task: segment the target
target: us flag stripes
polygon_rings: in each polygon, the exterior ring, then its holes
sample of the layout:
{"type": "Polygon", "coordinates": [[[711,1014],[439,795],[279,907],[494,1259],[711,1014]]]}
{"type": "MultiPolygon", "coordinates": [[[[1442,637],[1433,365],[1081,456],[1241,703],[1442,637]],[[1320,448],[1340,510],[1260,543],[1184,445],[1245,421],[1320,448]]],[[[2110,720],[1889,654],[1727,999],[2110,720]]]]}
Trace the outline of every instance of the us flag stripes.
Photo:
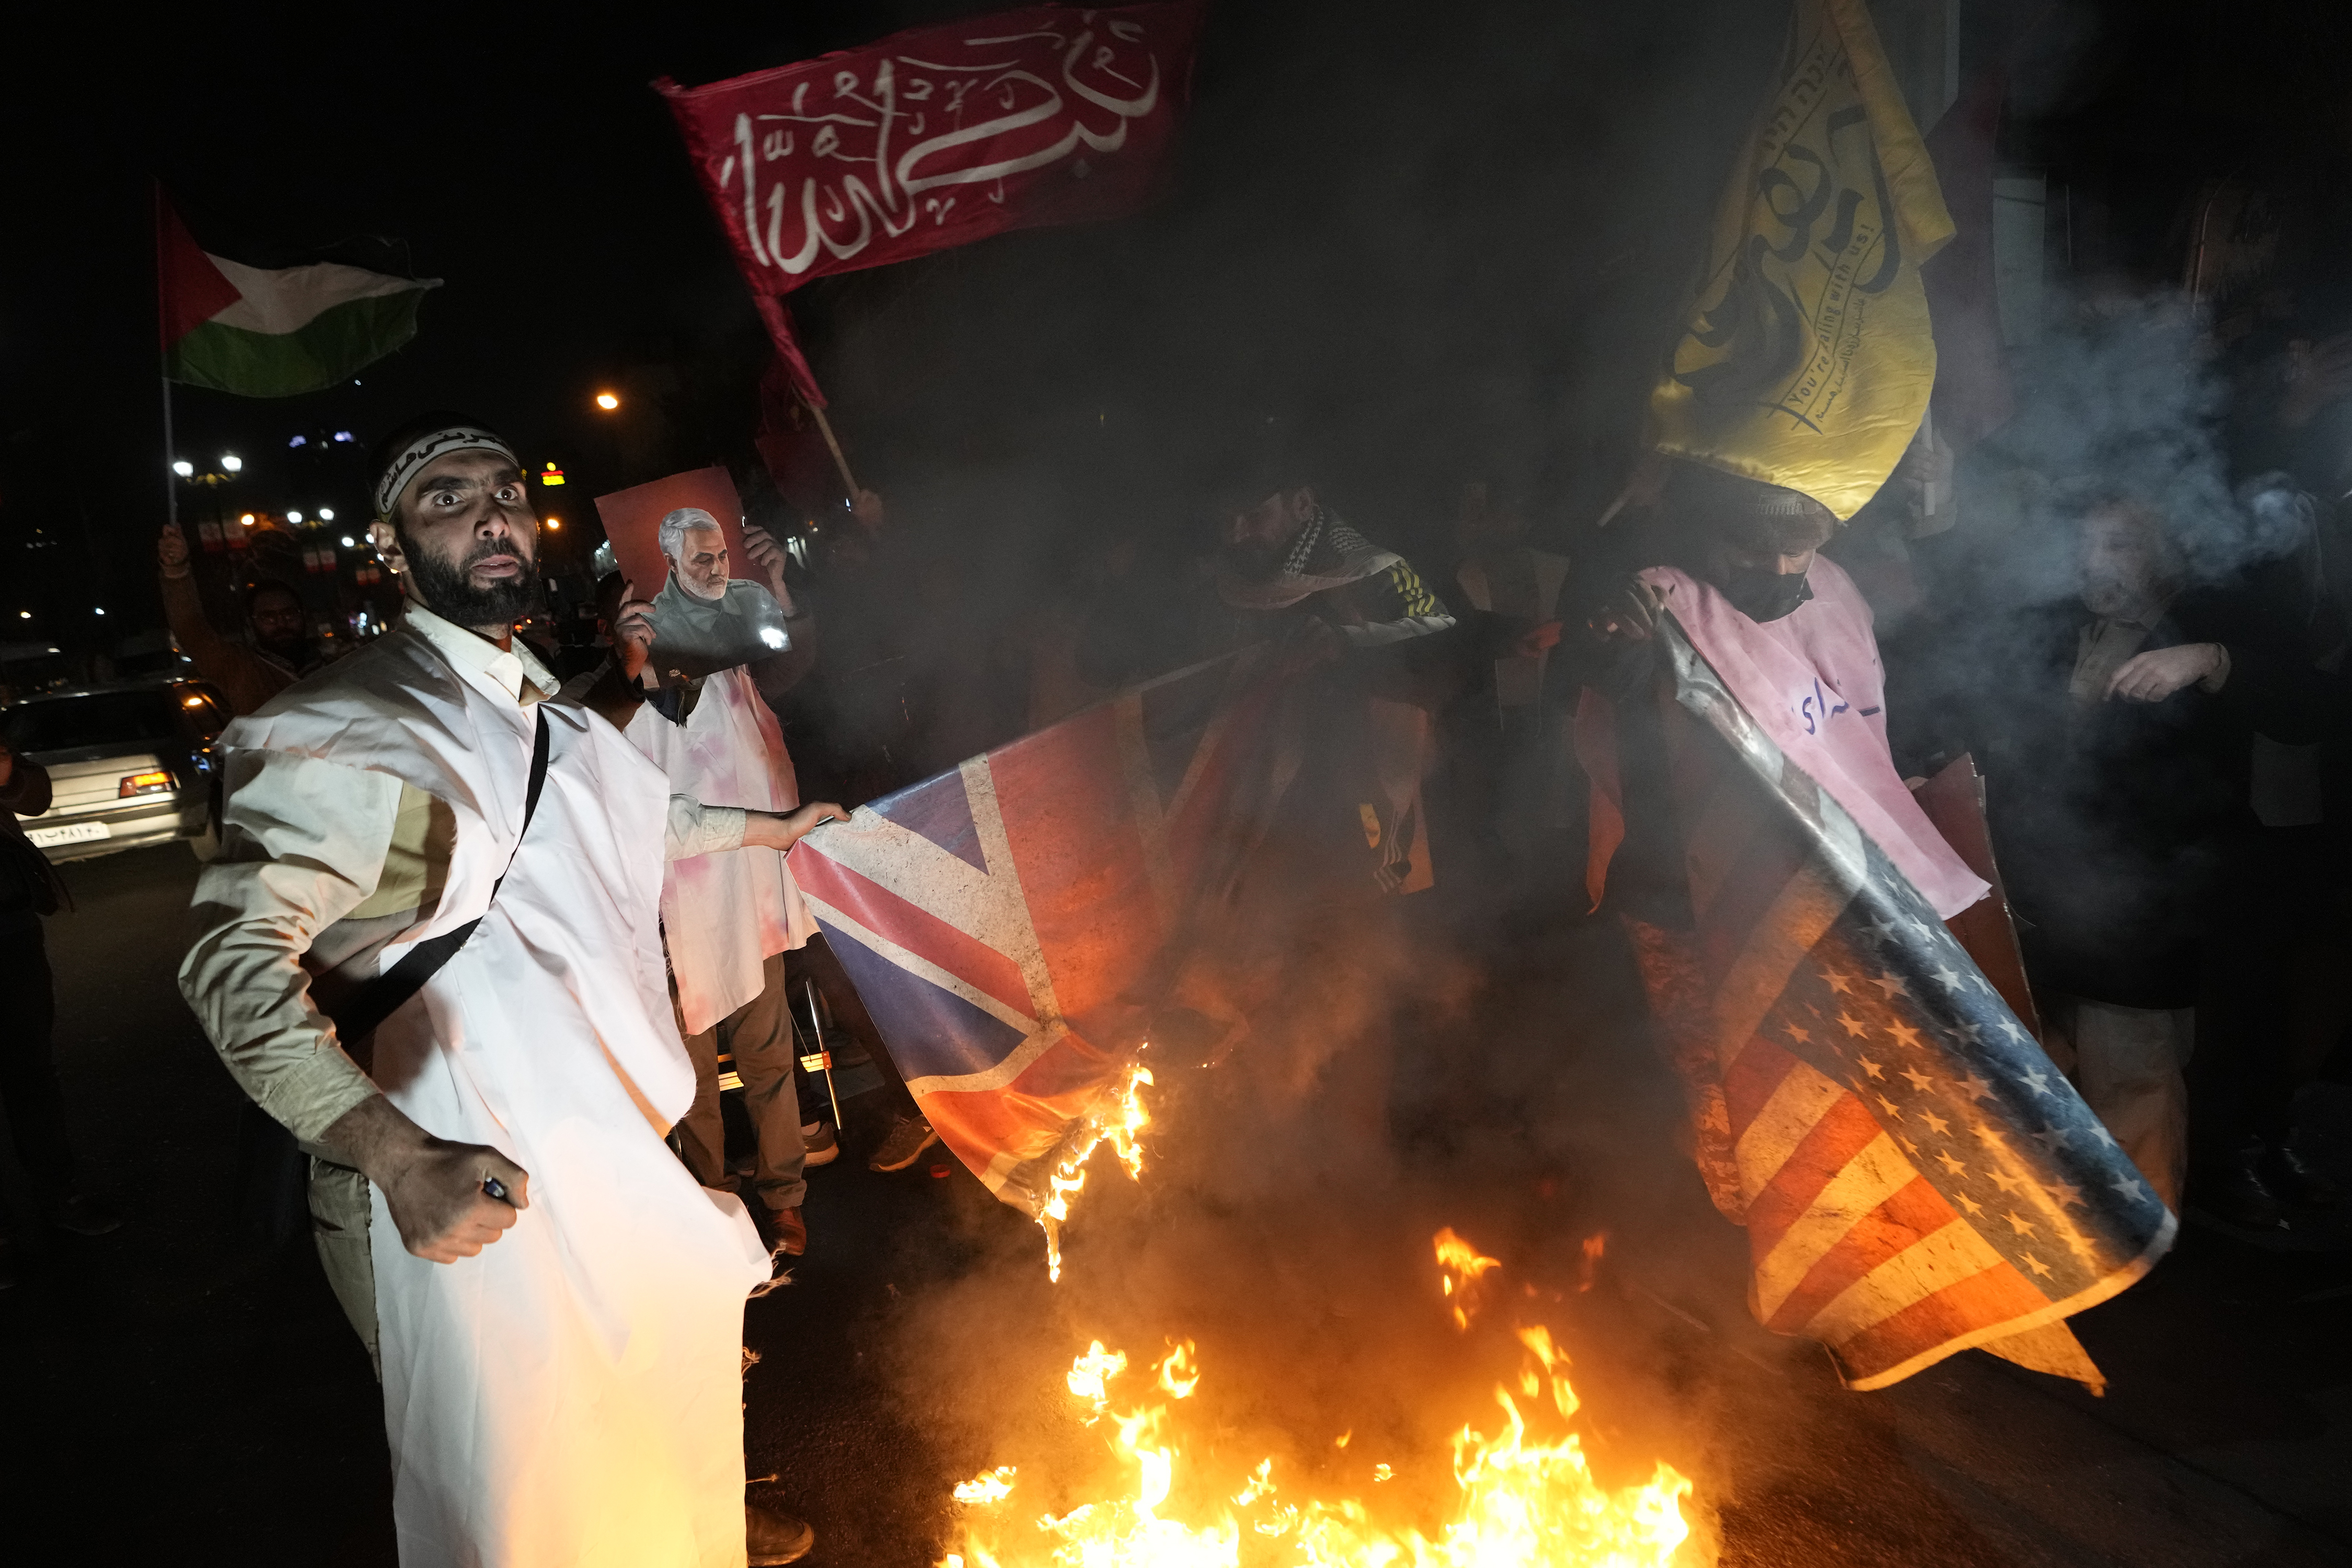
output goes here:
{"type": "Polygon", "coordinates": [[[1675,1064],[1695,1093],[1701,1167],[1719,1208],[1748,1231],[1755,1313],[1769,1328],[1827,1344],[1851,1387],[1881,1388],[1971,1345],[2095,1385],[2100,1377],[2063,1320],[2127,1288],[2168,1248],[2178,1222],[1918,893],[1835,802],[1781,756],[1675,625],[1662,626],[1666,743],[1676,815],[1683,826],[1696,930],[1688,935],[1637,925],[1636,945],[1675,1064]]]}

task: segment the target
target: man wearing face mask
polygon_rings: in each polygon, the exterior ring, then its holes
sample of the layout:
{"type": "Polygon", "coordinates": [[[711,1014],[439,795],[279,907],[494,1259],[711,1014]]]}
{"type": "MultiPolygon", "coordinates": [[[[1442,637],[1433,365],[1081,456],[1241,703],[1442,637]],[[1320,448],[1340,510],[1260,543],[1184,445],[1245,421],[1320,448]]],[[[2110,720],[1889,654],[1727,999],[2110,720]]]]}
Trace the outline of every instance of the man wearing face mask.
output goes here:
{"type": "Polygon", "coordinates": [[[817,803],[787,814],[707,805],[682,794],[624,737],[649,637],[624,616],[612,679],[573,702],[512,631],[539,605],[535,520],[515,452],[478,421],[442,413],[394,430],[376,451],[374,545],[403,584],[403,621],[364,649],[233,723],[218,742],[227,792],[221,855],[200,878],[181,988],[234,1077],[311,1155],[315,1238],[331,1283],[381,1368],[402,1562],[530,1568],[734,1568],[805,1555],[809,1528],[744,1503],[740,1349],[745,1295],[769,1276],[769,1255],[738,1201],[700,1188],[662,1142],[694,1098],[694,1072],[670,1016],[656,916],[666,860],[751,847],[785,850],[839,808],[817,803]]]}
{"type": "Polygon", "coordinates": [[[1622,838],[1597,827],[1586,879],[1592,897],[1675,930],[1690,922],[1678,827],[1671,821],[1659,736],[1638,720],[1654,667],[1646,651],[1662,614],[1669,614],[1760,730],[1866,828],[1942,919],[1974,905],[1989,889],[1935,830],[1896,771],[1887,740],[1885,681],[1868,605],[1845,572],[1818,552],[1838,526],[1828,509],[1798,491],[1678,461],[1668,484],[1662,524],[1648,553],[1660,563],[1639,571],[1588,623],[1606,649],[1580,718],[1580,748],[1595,784],[1597,822],[1622,825],[1622,838]]]}

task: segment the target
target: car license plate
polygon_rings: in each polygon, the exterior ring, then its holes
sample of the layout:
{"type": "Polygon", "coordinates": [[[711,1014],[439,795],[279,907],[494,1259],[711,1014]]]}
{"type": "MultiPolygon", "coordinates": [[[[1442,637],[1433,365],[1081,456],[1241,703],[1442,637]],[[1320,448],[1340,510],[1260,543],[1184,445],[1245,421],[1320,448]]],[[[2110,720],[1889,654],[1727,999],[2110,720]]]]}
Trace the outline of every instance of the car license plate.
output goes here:
{"type": "Polygon", "coordinates": [[[41,826],[29,826],[26,829],[27,839],[37,847],[48,847],[66,844],[101,840],[110,837],[110,829],[103,821],[41,826]]]}

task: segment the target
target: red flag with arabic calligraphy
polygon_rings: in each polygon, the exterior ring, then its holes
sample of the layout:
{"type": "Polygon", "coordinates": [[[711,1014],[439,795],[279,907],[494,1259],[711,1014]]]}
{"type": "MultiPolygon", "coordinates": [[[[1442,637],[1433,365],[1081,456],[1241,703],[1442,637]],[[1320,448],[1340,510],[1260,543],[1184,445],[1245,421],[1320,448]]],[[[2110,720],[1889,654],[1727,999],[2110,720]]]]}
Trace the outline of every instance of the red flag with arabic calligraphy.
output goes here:
{"type": "Polygon", "coordinates": [[[1018,228],[1100,220],[1132,211],[1154,191],[1185,101],[1205,0],[1165,0],[1099,10],[1039,5],[906,31],[867,47],[691,89],[657,81],[796,387],[821,406],[823,400],[792,335],[782,297],[820,276],[900,261],[1018,228]]]}

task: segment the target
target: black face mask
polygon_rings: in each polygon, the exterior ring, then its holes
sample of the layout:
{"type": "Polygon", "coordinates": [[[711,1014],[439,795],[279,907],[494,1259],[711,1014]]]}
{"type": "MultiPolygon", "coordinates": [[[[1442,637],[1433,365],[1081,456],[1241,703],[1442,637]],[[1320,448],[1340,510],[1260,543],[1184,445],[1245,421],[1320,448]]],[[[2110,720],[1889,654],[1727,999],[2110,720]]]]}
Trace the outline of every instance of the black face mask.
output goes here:
{"type": "Polygon", "coordinates": [[[1787,616],[1812,597],[1806,573],[1782,574],[1761,568],[1732,567],[1719,587],[1732,605],[1757,624],[1768,623],[1787,616]]]}

